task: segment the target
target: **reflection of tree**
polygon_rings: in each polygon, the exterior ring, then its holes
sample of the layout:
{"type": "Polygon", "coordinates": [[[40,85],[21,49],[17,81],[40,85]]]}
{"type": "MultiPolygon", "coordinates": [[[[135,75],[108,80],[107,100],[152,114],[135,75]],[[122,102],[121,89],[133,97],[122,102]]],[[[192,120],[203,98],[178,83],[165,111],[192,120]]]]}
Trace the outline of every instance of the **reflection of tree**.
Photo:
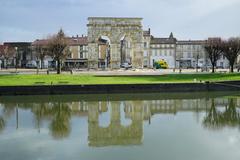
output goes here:
{"type": "Polygon", "coordinates": [[[3,110],[4,118],[8,118],[12,116],[10,115],[13,115],[15,112],[16,103],[5,103],[4,106],[3,110]]]}
{"type": "Polygon", "coordinates": [[[51,133],[54,138],[59,139],[66,137],[68,137],[70,133],[71,129],[70,122],[71,117],[71,113],[70,109],[66,104],[56,103],[52,109],[53,119],[50,125],[50,129],[51,133]]]}
{"type": "Polygon", "coordinates": [[[3,117],[0,116],[0,133],[4,130],[5,126],[5,119],[4,121],[3,117]]]}
{"type": "Polygon", "coordinates": [[[234,127],[239,125],[240,123],[240,113],[237,112],[236,105],[233,99],[229,99],[229,104],[230,105],[226,106],[226,110],[222,115],[222,120],[223,120],[225,125],[234,127]]]}
{"type": "Polygon", "coordinates": [[[42,103],[38,104],[33,104],[31,107],[35,117],[35,124],[36,126],[39,130],[40,133],[40,129],[41,123],[43,119],[44,118],[50,115],[51,114],[50,111],[51,113],[51,108],[50,108],[48,103],[42,103]]]}
{"type": "Polygon", "coordinates": [[[203,123],[206,128],[210,128],[215,129],[219,128],[221,124],[221,119],[217,110],[216,111],[215,103],[214,99],[211,99],[211,107],[209,111],[208,112],[207,116],[204,118],[203,123]]]}
{"type": "Polygon", "coordinates": [[[203,121],[203,125],[207,128],[214,129],[219,129],[227,126],[236,127],[240,125],[240,113],[237,112],[236,105],[234,101],[235,100],[231,98],[230,100],[229,98],[229,102],[228,104],[225,108],[224,112],[217,111],[215,103],[213,98],[212,101],[212,102],[210,110],[209,110],[207,115],[204,119],[203,121]]]}

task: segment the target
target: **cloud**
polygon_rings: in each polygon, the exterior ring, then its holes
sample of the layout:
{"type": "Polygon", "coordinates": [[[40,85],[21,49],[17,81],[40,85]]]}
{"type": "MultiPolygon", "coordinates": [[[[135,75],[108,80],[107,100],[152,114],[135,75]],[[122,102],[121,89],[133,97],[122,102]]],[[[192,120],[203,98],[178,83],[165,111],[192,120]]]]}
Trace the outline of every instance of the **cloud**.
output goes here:
{"type": "Polygon", "coordinates": [[[156,36],[167,36],[172,31],[182,38],[205,38],[213,31],[220,36],[231,36],[239,32],[240,24],[236,22],[236,20],[240,14],[240,0],[140,0],[62,0],[43,0],[39,1],[27,0],[13,0],[9,1],[0,1],[0,17],[1,21],[0,34],[0,41],[11,40],[31,40],[35,38],[39,38],[57,31],[62,26],[71,35],[87,33],[87,17],[91,16],[132,17],[144,17],[144,29],[150,27],[156,36]],[[218,29],[214,30],[216,23],[221,25],[225,22],[220,21],[227,21],[228,25],[237,26],[233,28],[229,26],[225,28],[221,27],[221,31],[218,29]],[[205,20],[208,21],[209,26],[207,29],[205,20]],[[224,18],[228,15],[228,19],[224,18]],[[188,34],[187,30],[190,31],[188,34]]]}

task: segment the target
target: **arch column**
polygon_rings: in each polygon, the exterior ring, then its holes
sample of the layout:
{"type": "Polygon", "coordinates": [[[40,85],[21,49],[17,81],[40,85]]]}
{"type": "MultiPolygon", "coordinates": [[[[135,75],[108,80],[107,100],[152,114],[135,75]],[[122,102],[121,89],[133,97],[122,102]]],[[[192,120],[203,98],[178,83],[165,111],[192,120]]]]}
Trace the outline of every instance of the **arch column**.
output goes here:
{"type": "Polygon", "coordinates": [[[99,50],[98,45],[97,43],[89,43],[88,46],[88,52],[92,54],[88,54],[88,69],[94,68],[98,68],[98,57],[99,59],[98,50],[99,50]]]}
{"type": "Polygon", "coordinates": [[[120,43],[115,43],[111,44],[110,48],[111,60],[111,64],[110,64],[112,69],[116,69],[120,68],[121,55],[120,54],[120,43]]]}
{"type": "Polygon", "coordinates": [[[142,43],[138,43],[140,42],[132,44],[134,45],[133,48],[132,62],[132,66],[135,68],[143,68],[143,50],[142,43]]]}

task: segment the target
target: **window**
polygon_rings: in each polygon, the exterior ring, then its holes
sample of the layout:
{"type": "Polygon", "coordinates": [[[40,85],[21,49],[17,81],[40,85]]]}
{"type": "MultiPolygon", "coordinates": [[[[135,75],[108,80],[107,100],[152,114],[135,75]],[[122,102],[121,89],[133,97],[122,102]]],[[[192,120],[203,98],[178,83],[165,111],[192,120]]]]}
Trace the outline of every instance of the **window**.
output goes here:
{"type": "Polygon", "coordinates": [[[144,48],[147,48],[147,42],[144,42],[144,48]]]}
{"type": "Polygon", "coordinates": [[[144,57],[147,57],[148,56],[148,52],[146,51],[144,51],[144,57]]]}
{"type": "Polygon", "coordinates": [[[82,60],[83,56],[83,52],[80,52],[80,57],[82,60]]]}

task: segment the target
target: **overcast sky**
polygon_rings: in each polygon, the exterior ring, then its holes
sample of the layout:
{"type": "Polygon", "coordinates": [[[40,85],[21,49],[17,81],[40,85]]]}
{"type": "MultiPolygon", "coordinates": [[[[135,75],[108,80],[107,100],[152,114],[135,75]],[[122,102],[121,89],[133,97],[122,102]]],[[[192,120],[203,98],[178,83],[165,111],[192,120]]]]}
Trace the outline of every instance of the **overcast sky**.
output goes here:
{"type": "Polygon", "coordinates": [[[48,36],[48,35],[57,32],[61,26],[69,37],[70,36],[78,34],[87,34],[87,17],[91,16],[130,17],[142,17],[144,30],[150,27],[154,36],[159,37],[167,37],[172,31],[177,39],[205,39],[211,36],[219,36],[223,37],[240,36],[240,0],[0,0],[0,42],[11,41],[30,41],[48,36]]]}

